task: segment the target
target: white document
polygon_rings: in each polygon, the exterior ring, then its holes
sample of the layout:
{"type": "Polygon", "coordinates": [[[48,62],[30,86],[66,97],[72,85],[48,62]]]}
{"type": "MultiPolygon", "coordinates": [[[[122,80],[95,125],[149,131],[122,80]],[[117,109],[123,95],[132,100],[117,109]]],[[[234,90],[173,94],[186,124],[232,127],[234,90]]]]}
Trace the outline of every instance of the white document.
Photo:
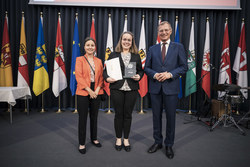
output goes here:
{"type": "Polygon", "coordinates": [[[121,80],[122,78],[123,80],[120,66],[120,62],[118,57],[116,58],[114,58],[106,61],[106,67],[108,76],[116,80],[121,80]]]}

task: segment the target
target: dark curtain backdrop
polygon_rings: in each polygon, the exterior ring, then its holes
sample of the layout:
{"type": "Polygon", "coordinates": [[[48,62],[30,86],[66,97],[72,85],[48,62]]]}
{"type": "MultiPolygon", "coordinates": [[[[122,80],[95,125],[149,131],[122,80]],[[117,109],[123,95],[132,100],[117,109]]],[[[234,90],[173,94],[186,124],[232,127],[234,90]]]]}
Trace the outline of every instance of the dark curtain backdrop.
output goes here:
{"type": "MultiPolygon", "coordinates": [[[[128,30],[134,33],[136,42],[138,47],[141,26],[142,16],[144,13],[145,17],[146,45],[147,49],[155,44],[157,36],[158,15],[162,15],[162,20],[167,20],[172,24],[173,30],[175,23],[175,17],[179,15],[179,20],[180,40],[183,44],[186,50],[188,49],[191,25],[191,18],[195,16],[195,43],[197,70],[197,80],[200,78],[206,27],[206,17],[209,17],[210,27],[211,55],[211,63],[219,70],[219,66],[222,46],[225,18],[229,18],[229,33],[231,62],[231,66],[233,66],[235,55],[240,36],[241,20],[244,16],[246,28],[246,39],[247,51],[250,51],[250,33],[248,33],[250,29],[250,2],[246,0],[241,0],[241,6],[242,10],[202,10],[180,9],[120,8],[95,7],[65,6],[54,6],[28,5],[29,0],[1,0],[0,5],[0,38],[2,43],[3,28],[5,11],[8,11],[9,23],[9,32],[12,58],[13,78],[14,86],[17,86],[17,79],[20,35],[21,13],[23,10],[25,13],[25,21],[28,58],[30,83],[30,87],[32,92],[32,100],[30,104],[32,108],[41,108],[41,96],[35,97],[32,90],[34,64],[40,12],[43,12],[44,22],[44,30],[45,42],[47,53],[48,65],[50,84],[50,88],[44,92],[44,100],[45,108],[58,107],[58,98],[55,98],[52,92],[52,84],[55,44],[56,40],[56,33],[58,14],[60,11],[62,20],[62,34],[65,58],[67,79],[68,83],[68,88],[61,93],[61,102],[62,108],[74,107],[75,103],[75,99],[71,95],[69,87],[70,81],[70,73],[72,49],[73,32],[74,28],[75,13],[79,12],[79,35],[81,46],[81,51],[83,55],[83,41],[90,34],[91,22],[91,14],[93,13],[95,17],[95,25],[97,44],[97,53],[98,57],[104,60],[104,56],[106,44],[108,27],[108,14],[111,13],[113,33],[113,42],[115,47],[118,41],[119,37],[123,30],[125,14],[128,16],[128,30]]],[[[205,96],[199,82],[197,85],[197,92],[191,95],[192,109],[196,109],[203,101],[205,96]]],[[[189,98],[185,97],[180,100],[178,109],[188,109],[189,98]]],[[[218,82],[219,71],[214,70],[211,73],[211,87],[218,82]]],[[[144,108],[151,107],[148,94],[144,99],[144,108]]],[[[232,70],[232,75],[233,83],[236,83],[236,74],[232,70]]],[[[211,93],[213,98],[217,98],[217,93],[212,88],[211,93]]],[[[185,89],[185,76],[183,76],[183,92],[185,89]]],[[[107,106],[107,102],[102,102],[103,109],[107,106]]],[[[172,42],[174,39],[174,32],[171,37],[172,42]]],[[[248,64],[250,64],[250,59],[248,55],[248,64]]],[[[139,107],[139,99],[136,106],[139,107]]]]}

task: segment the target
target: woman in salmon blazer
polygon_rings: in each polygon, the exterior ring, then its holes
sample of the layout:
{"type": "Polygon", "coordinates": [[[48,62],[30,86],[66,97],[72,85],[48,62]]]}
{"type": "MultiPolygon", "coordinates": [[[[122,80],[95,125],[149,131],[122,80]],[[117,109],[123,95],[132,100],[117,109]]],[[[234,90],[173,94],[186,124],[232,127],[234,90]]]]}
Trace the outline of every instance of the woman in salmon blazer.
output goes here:
{"type": "Polygon", "coordinates": [[[83,56],[77,57],[76,61],[75,70],[75,74],[77,82],[77,88],[76,92],[77,98],[77,105],[79,116],[78,130],[79,142],[79,152],[85,155],[86,151],[85,143],[86,137],[86,127],[88,112],[90,115],[90,136],[92,144],[97,147],[102,147],[101,143],[97,139],[97,122],[98,112],[100,104],[101,99],[100,95],[104,94],[103,93],[103,68],[102,61],[98,58],[94,56],[96,45],[94,38],[86,37],[84,44],[85,55],[83,56]]]}

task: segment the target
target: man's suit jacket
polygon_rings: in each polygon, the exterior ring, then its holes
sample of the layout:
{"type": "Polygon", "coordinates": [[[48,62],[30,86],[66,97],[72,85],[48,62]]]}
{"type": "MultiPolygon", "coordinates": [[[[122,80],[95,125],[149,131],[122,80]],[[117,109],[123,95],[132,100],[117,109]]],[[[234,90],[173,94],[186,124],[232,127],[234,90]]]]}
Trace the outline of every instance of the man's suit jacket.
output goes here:
{"type": "MultiPolygon", "coordinates": [[[[140,80],[143,76],[144,72],[142,68],[141,60],[139,54],[135,54],[131,53],[131,58],[130,62],[136,62],[136,74],[139,74],[140,76],[140,80]]],[[[122,74],[123,77],[124,75],[125,66],[121,56],[121,53],[116,52],[112,52],[109,56],[108,60],[118,57],[120,61],[120,65],[122,74]]],[[[127,82],[131,90],[138,90],[139,88],[139,81],[135,81],[135,80],[131,78],[126,78],[127,82]]],[[[125,79],[122,79],[110,84],[110,89],[120,89],[123,85],[125,81],[125,79]]],[[[106,80],[109,76],[108,77],[106,69],[105,67],[103,74],[104,79],[106,80]]]]}
{"type": "MultiPolygon", "coordinates": [[[[88,96],[88,92],[84,89],[87,87],[89,87],[90,89],[91,85],[90,75],[91,70],[90,66],[84,56],[81,56],[76,58],[75,73],[76,78],[77,82],[77,88],[76,93],[77,95],[88,96]]],[[[103,76],[103,67],[101,59],[98,58],[94,56],[93,58],[95,66],[95,90],[98,86],[101,87],[101,88],[98,94],[99,95],[104,93],[103,90],[104,83],[103,76]]],[[[93,91],[95,91],[94,89],[93,91]]]]}
{"type": "Polygon", "coordinates": [[[144,69],[149,79],[149,93],[155,94],[159,94],[161,90],[162,89],[165,95],[174,95],[179,93],[179,76],[185,73],[188,69],[187,62],[187,58],[183,45],[179,43],[171,42],[170,43],[168,49],[167,54],[164,60],[164,62],[162,61],[161,50],[161,45],[157,44],[149,48],[144,69]],[[155,79],[153,78],[156,73],[166,72],[166,71],[171,73],[173,76],[173,78],[165,80],[164,82],[159,82],[155,79]]]}

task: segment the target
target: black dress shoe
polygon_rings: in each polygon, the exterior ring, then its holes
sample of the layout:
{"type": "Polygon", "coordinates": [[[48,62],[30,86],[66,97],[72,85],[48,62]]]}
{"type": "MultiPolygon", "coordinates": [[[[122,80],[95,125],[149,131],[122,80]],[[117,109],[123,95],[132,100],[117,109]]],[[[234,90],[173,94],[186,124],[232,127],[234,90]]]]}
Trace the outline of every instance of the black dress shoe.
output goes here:
{"type": "Polygon", "coordinates": [[[160,144],[154,144],[148,149],[148,153],[153,153],[157,151],[157,150],[162,148],[162,145],[160,144]]]}
{"type": "Polygon", "coordinates": [[[101,143],[100,142],[96,143],[93,141],[91,141],[92,144],[97,147],[102,147],[101,143]]]}
{"type": "Polygon", "coordinates": [[[122,145],[115,145],[115,149],[118,151],[121,151],[122,147],[122,145]]]}
{"type": "Polygon", "coordinates": [[[172,147],[170,147],[166,146],[166,155],[169,159],[173,159],[174,155],[174,153],[172,149],[172,147]]]}
{"type": "Polygon", "coordinates": [[[131,146],[130,145],[126,146],[124,144],[124,148],[126,152],[130,152],[131,150],[131,146]]]}
{"type": "Polygon", "coordinates": [[[79,151],[81,154],[85,154],[86,152],[86,148],[82,148],[84,149],[79,149],[79,151]]]}

